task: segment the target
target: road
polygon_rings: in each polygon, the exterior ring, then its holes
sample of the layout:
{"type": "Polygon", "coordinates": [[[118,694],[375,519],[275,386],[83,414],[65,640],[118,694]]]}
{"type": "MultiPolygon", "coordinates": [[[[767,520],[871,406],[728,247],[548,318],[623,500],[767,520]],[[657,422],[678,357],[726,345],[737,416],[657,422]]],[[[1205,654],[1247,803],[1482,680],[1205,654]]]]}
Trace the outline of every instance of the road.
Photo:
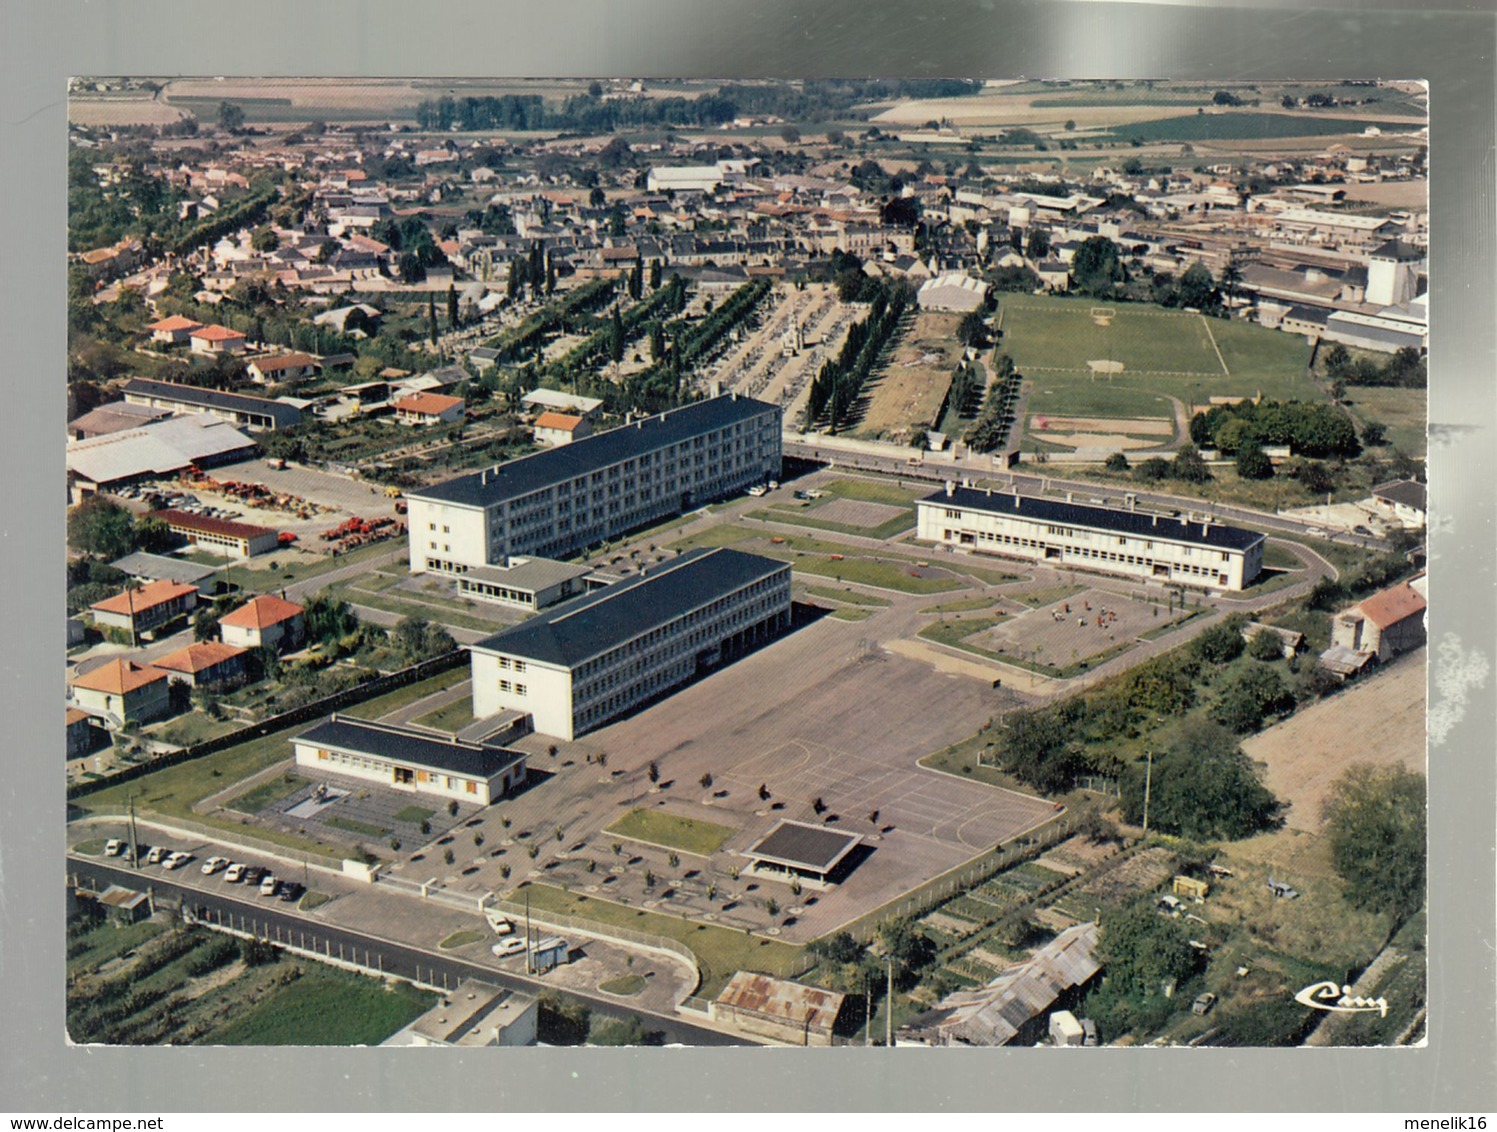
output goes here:
{"type": "MultiPolygon", "coordinates": [[[[148,881],[152,889],[182,898],[202,923],[242,931],[389,975],[438,987],[454,987],[466,977],[531,994],[554,988],[543,979],[525,977],[331,925],[299,913],[278,900],[232,895],[223,890],[205,891],[177,881],[171,874],[153,872],[148,881]]],[[[648,1028],[662,1033],[666,1042],[697,1046],[743,1046],[757,1043],[677,1018],[629,1007],[568,988],[566,994],[585,1002],[594,1011],[617,1019],[641,1014],[648,1028]]],[[[143,875],[126,867],[109,865],[70,854],[67,861],[70,872],[81,880],[101,887],[113,883],[139,890],[143,875]]]]}

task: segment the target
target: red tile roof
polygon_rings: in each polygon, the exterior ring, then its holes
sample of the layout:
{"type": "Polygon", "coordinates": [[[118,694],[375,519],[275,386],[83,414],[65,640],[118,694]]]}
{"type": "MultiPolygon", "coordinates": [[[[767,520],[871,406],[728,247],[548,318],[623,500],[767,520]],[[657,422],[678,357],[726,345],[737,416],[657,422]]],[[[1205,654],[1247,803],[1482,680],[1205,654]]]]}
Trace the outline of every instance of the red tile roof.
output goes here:
{"type": "Polygon", "coordinates": [[[139,688],[167,679],[167,673],[150,666],[142,666],[126,659],[116,659],[73,679],[73,687],[117,695],[124,695],[139,688]]]}
{"type": "Polygon", "coordinates": [[[113,614],[134,615],[175,600],[197,591],[197,586],[165,580],[157,580],[137,588],[128,589],[117,595],[91,605],[91,609],[113,614]]]}
{"type": "Polygon", "coordinates": [[[195,674],[247,653],[244,648],[219,642],[210,641],[191,644],[153,662],[155,667],[163,670],[195,674]]]}
{"type": "Polygon", "coordinates": [[[246,335],[220,325],[214,324],[202,328],[191,333],[191,337],[207,341],[226,341],[238,339],[243,340],[246,335]]]}
{"type": "Polygon", "coordinates": [[[88,713],[76,708],[69,707],[66,711],[66,722],[67,726],[71,726],[81,721],[87,720],[92,717],[88,713]]]}
{"type": "Polygon", "coordinates": [[[1365,599],[1354,609],[1380,628],[1385,629],[1410,617],[1422,614],[1427,607],[1426,601],[1406,582],[1365,599]]]}
{"type": "Polygon", "coordinates": [[[249,364],[254,366],[263,373],[312,366],[316,360],[306,353],[290,353],[280,356],[253,359],[249,364]]]}
{"type": "Polygon", "coordinates": [[[399,412],[403,412],[436,416],[464,403],[463,399],[434,393],[418,393],[394,402],[394,408],[399,412]]]}
{"type": "Polygon", "coordinates": [[[170,509],[153,512],[152,517],[160,519],[172,529],[218,535],[223,537],[249,539],[276,533],[269,528],[236,522],[170,509]]]}
{"type": "Polygon", "coordinates": [[[583,418],[579,416],[570,415],[548,411],[541,414],[535,421],[535,427],[539,429],[551,429],[573,431],[582,424],[583,418]]]}
{"type": "Polygon", "coordinates": [[[156,332],[171,332],[183,330],[192,330],[200,328],[203,324],[189,318],[179,315],[173,315],[149,325],[147,329],[156,332]]]}
{"type": "Polygon", "coordinates": [[[289,620],[304,613],[303,607],[274,595],[258,595],[244,605],[221,618],[219,624],[238,628],[263,629],[289,620]]]}

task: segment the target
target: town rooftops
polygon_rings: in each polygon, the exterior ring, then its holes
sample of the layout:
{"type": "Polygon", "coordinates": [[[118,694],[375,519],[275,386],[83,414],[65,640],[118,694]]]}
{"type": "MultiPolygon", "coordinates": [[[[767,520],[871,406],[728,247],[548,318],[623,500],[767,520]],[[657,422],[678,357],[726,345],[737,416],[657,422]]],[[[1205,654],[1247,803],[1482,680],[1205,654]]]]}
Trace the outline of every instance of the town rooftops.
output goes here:
{"type": "Polygon", "coordinates": [[[1375,498],[1415,509],[1424,512],[1427,508],[1427,489],[1425,485],[1409,480],[1397,480],[1374,486],[1372,493],[1375,498]]]}
{"type": "Polygon", "coordinates": [[[172,315],[149,325],[147,329],[153,332],[174,332],[188,330],[195,330],[201,328],[202,324],[192,319],[179,315],[172,315]]]}
{"type": "Polygon", "coordinates": [[[954,486],[949,492],[939,492],[920,500],[921,504],[962,508],[1048,523],[1066,524],[1146,538],[1242,551],[1266,539],[1262,533],[1213,522],[1187,521],[1182,518],[1069,503],[1036,496],[1016,496],[1012,494],[954,486]]]}
{"type": "Polygon", "coordinates": [[[487,778],[500,774],[525,758],[525,753],[485,743],[469,743],[429,732],[334,715],[293,738],[293,742],[356,755],[369,755],[394,763],[408,764],[449,774],[487,778]]]}
{"type": "Polygon", "coordinates": [[[861,841],[858,835],[793,821],[782,820],[746,851],[745,856],[772,864],[807,870],[820,874],[830,873],[861,841]]]}
{"type": "Polygon", "coordinates": [[[245,334],[220,325],[213,324],[205,326],[201,326],[189,334],[192,338],[211,342],[215,341],[224,342],[245,339],[245,334]]]}
{"type": "Polygon", "coordinates": [[[243,655],[249,650],[215,641],[196,642],[154,661],[153,666],[165,671],[196,674],[243,655]]]}
{"type": "Polygon", "coordinates": [[[143,666],[119,657],[74,678],[72,684],[76,688],[122,696],[145,686],[167,679],[168,673],[152,666],[143,666]]]}
{"type": "Polygon", "coordinates": [[[183,530],[231,538],[252,539],[275,533],[272,529],[173,509],[164,509],[152,513],[152,517],[160,519],[174,530],[183,530]]]}
{"type": "Polygon", "coordinates": [[[303,607],[272,594],[255,596],[244,605],[220,618],[220,625],[249,629],[263,629],[289,620],[304,613],[303,607]]]}
{"type": "Polygon", "coordinates": [[[135,378],[127,382],[123,389],[124,394],[164,400],[205,410],[222,410],[237,413],[257,414],[270,417],[278,428],[294,425],[300,420],[301,412],[292,406],[279,401],[149,379],[135,378]]]}
{"type": "Polygon", "coordinates": [[[560,604],[549,611],[472,644],[471,651],[514,656],[571,668],[722,597],[725,593],[789,570],[789,564],[723,547],[687,551],[674,560],[626,580],[560,604]]]}
{"type": "Polygon", "coordinates": [[[408,492],[408,498],[480,508],[519,498],[667,447],[709,431],[768,414],[780,415],[780,407],[731,394],[688,405],[518,459],[487,471],[467,475],[422,490],[408,492]]]}
{"type": "Polygon", "coordinates": [[[737,971],[715,1001],[717,1005],[762,1016],[798,1028],[821,1032],[830,1032],[844,1003],[844,994],[748,971],[737,971]]]}
{"type": "Polygon", "coordinates": [[[132,616],[179,599],[197,591],[197,586],[165,580],[158,580],[137,588],[130,588],[114,596],[91,605],[92,610],[108,613],[132,616]]]}

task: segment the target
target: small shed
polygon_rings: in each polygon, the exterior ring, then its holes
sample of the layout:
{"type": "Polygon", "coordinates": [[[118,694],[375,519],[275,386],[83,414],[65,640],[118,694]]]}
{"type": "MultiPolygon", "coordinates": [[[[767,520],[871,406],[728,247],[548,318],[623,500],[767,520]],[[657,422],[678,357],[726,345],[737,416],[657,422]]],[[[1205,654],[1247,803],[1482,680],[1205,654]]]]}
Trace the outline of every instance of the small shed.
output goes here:
{"type": "Polygon", "coordinates": [[[711,1014],[715,1020],[733,1025],[744,1031],[795,1045],[831,1046],[836,1022],[846,997],[841,993],[752,972],[738,971],[711,1006],[711,1014]]]}
{"type": "Polygon", "coordinates": [[[149,894],[130,889],[117,885],[111,885],[98,896],[98,903],[106,912],[110,919],[118,923],[131,924],[150,918],[153,909],[149,894]]]}
{"type": "Polygon", "coordinates": [[[1208,882],[1194,878],[1178,875],[1173,878],[1172,891],[1175,895],[1182,896],[1194,900],[1204,900],[1209,890],[1210,886],[1208,882]]]}

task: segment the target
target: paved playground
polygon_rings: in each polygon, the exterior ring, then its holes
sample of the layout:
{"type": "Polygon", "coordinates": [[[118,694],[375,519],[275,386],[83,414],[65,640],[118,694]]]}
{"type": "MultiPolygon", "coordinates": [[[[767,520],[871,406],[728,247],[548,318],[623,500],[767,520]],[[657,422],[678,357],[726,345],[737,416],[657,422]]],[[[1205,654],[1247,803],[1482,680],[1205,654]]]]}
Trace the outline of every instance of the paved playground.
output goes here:
{"type": "Polygon", "coordinates": [[[1100,587],[1090,587],[1061,600],[1013,617],[968,639],[970,643],[981,648],[1062,669],[1127,644],[1156,629],[1161,629],[1185,616],[1177,608],[1171,613],[1164,599],[1151,600],[1100,587]]]}

